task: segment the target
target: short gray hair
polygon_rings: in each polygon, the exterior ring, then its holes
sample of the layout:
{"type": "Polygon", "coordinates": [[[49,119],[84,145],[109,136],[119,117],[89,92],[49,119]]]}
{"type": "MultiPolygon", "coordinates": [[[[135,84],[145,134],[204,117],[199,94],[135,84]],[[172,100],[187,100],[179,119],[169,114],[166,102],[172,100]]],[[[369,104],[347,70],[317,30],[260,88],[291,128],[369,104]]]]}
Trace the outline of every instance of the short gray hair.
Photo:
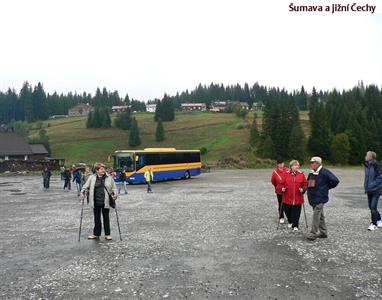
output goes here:
{"type": "Polygon", "coordinates": [[[376,152],[372,151],[368,151],[367,154],[370,154],[373,159],[376,159],[377,155],[376,152]]]}

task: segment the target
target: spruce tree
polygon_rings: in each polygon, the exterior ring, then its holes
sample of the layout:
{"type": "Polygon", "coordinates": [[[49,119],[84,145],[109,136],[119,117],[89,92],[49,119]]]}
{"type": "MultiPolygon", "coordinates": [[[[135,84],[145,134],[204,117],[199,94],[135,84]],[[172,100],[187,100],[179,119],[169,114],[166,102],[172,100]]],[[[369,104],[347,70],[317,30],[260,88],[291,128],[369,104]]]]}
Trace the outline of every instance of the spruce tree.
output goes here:
{"type": "Polygon", "coordinates": [[[323,103],[320,103],[313,113],[310,121],[311,127],[311,135],[309,141],[309,148],[310,152],[314,155],[320,156],[324,159],[330,159],[330,153],[331,133],[328,119],[323,103]]]}
{"type": "Polygon", "coordinates": [[[164,141],[165,139],[165,133],[163,123],[161,119],[159,119],[157,123],[156,132],[156,141],[159,142],[164,141]]]}
{"type": "Polygon", "coordinates": [[[165,94],[162,100],[158,103],[157,103],[155,115],[154,119],[157,123],[160,118],[163,122],[172,121],[175,119],[175,108],[172,99],[166,94],[165,94]]]}
{"type": "Polygon", "coordinates": [[[91,126],[92,124],[91,128],[101,128],[101,113],[99,108],[97,106],[94,110],[92,118],[91,126]]]}
{"type": "Polygon", "coordinates": [[[161,101],[158,101],[156,104],[156,108],[154,118],[155,122],[158,122],[159,119],[162,119],[162,108],[161,101]]]}
{"type": "Polygon", "coordinates": [[[306,142],[304,133],[300,124],[298,124],[298,125],[294,127],[291,133],[289,140],[289,158],[298,160],[302,165],[305,161],[306,157],[306,142]]]}
{"type": "Polygon", "coordinates": [[[21,120],[30,121],[28,122],[35,120],[34,110],[33,106],[32,95],[32,89],[29,84],[28,82],[25,82],[20,92],[19,99],[21,106],[23,109],[23,115],[21,120]]]}
{"type": "Polygon", "coordinates": [[[111,126],[111,120],[109,112],[107,108],[101,108],[100,110],[99,108],[99,113],[100,121],[99,124],[101,126],[96,128],[110,128],[111,126]]]}
{"type": "Polygon", "coordinates": [[[271,137],[269,136],[267,137],[266,137],[262,146],[261,153],[262,153],[264,157],[274,159],[278,158],[277,157],[277,155],[275,147],[271,137]]]}
{"type": "Polygon", "coordinates": [[[129,136],[129,140],[128,143],[130,147],[136,147],[140,145],[141,143],[140,137],[138,124],[135,118],[133,118],[131,123],[131,127],[129,136]]]}
{"type": "Polygon", "coordinates": [[[115,120],[115,126],[121,129],[125,130],[129,130],[131,126],[131,114],[130,109],[127,109],[127,110],[118,114],[115,120]]]}
{"type": "Polygon", "coordinates": [[[335,135],[331,144],[331,154],[332,162],[337,163],[343,165],[348,163],[349,161],[351,148],[348,135],[344,133],[340,133],[335,135]]]}
{"type": "Polygon", "coordinates": [[[260,140],[260,137],[259,132],[257,127],[256,118],[256,114],[254,114],[253,121],[250,130],[250,137],[249,141],[250,145],[254,148],[257,148],[258,144],[260,140]]]}
{"type": "Polygon", "coordinates": [[[90,111],[87,117],[86,128],[93,128],[93,115],[94,115],[93,111],[90,111]]]}

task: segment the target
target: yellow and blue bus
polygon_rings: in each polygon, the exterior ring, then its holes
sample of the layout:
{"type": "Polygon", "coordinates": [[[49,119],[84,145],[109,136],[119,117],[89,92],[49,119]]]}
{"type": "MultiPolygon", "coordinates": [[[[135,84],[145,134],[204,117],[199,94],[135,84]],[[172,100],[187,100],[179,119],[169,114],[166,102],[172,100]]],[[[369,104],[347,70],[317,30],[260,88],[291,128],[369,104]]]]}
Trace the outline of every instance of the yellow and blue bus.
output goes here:
{"type": "Polygon", "coordinates": [[[201,171],[201,159],[199,150],[177,150],[174,148],[147,148],[143,150],[117,150],[114,154],[114,169],[124,169],[126,172],[126,181],[131,184],[136,183],[145,183],[144,174],[149,167],[154,173],[154,181],[162,181],[181,178],[188,179],[194,176],[200,175],[201,171]]]}

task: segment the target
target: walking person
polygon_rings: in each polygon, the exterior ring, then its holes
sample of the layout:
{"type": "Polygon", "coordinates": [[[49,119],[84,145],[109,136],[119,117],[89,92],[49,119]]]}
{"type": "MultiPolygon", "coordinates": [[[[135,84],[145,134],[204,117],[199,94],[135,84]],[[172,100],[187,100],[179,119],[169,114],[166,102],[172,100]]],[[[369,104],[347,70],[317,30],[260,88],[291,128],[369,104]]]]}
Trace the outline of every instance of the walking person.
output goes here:
{"type": "Polygon", "coordinates": [[[64,172],[64,191],[67,187],[69,191],[70,189],[71,191],[71,173],[69,168],[66,168],[64,172]]]}
{"type": "Polygon", "coordinates": [[[113,179],[110,175],[106,173],[104,165],[100,163],[96,163],[95,166],[96,174],[91,175],[86,182],[82,189],[81,194],[84,198],[87,192],[90,196],[88,197],[90,206],[93,208],[94,218],[94,225],[93,234],[87,237],[90,239],[99,239],[102,230],[101,215],[102,213],[103,222],[103,226],[106,240],[112,240],[110,228],[109,211],[110,213],[109,193],[116,201],[118,194],[117,188],[113,179]]]}
{"type": "Polygon", "coordinates": [[[329,190],[335,188],[339,183],[339,179],[330,171],[322,166],[322,159],[319,157],[311,157],[310,163],[312,170],[308,176],[308,189],[307,191],[309,203],[313,209],[313,215],[311,231],[307,236],[307,240],[314,240],[318,238],[327,238],[327,229],[325,221],[324,210],[324,205],[328,202],[329,198],[329,190]]]}
{"type": "Polygon", "coordinates": [[[307,186],[307,182],[306,178],[304,174],[300,169],[300,163],[296,160],[292,160],[290,163],[290,169],[285,172],[284,181],[282,191],[284,193],[282,203],[284,210],[286,216],[288,221],[288,228],[292,228],[295,232],[299,230],[299,222],[301,211],[302,205],[304,202],[304,194],[306,190],[307,186]]]}
{"type": "Polygon", "coordinates": [[[279,223],[282,224],[285,222],[284,216],[284,212],[282,208],[282,201],[283,195],[282,188],[284,184],[284,178],[285,174],[288,170],[288,168],[287,168],[282,160],[277,160],[277,166],[275,170],[273,172],[271,178],[271,182],[275,188],[275,192],[277,197],[278,205],[279,219],[279,223]]]}
{"type": "Polygon", "coordinates": [[[42,173],[43,179],[43,186],[44,190],[48,191],[47,190],[49,189],[50,185],[51,172],[48,167],[45,167],[42,173]]]}
{"type": "Polygon", "coordinates": [[[154,174],[151,167],[147,167],[149,168],[145,171],[144,176],[145,180],[147,184],[147,193],[152,193],[152,190],[151,185],[154,179],[154,174]]]}
{"type": "Polygon", "coordinates": [[[118,191],[119,195],[121,191],[121,188],[123,188],[125,194],[128,194],[127,190],[126,181],[126,172],[124,168],[120,169],[117,169],[116,174],[116,182],[118,187],[118,191]]]}
{"type": "Polygon", "coordinates": [[[82,189],[83,181],[84,181],[83,178],[84,176],[81,170],[82,169],[77,169],[73,174],[73,182],[75,182],[77,190],[78,195],[79,197],[82,189]]]}
{"type": "Polygon", "coordinates": [[[371,216],[371,222],[367,230],[373,231],[378,228],[382,228],[381,216],[378,210],[378,203],[382,189],[382,167],[376,159],[377,156],[375,152],[371,151],[368,151],[365,158],[365,164],[364,162],[365,170],[364,189],[368,199],[368,206],[370,210],[371,216]]]}
{"type": "Polygon", "coordinates": [[[65,180],[64,179],[65,166],[61,166],[60,168],[60,172],[61,180],[65,180]]]}

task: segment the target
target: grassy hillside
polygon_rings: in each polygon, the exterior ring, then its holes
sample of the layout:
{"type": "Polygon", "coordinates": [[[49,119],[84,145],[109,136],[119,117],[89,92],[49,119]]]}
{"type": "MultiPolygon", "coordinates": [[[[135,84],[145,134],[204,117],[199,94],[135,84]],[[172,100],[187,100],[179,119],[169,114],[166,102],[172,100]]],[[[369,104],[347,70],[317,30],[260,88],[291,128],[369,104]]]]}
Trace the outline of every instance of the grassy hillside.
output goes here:
{"type": "MultiPolygon", "coordinates": [[[[249,125],[252,120],[253,114],[249,115],[245,121],[232,114],[201,112],[196,113],[177,113],[175,122],[164,123],[166,138],[164,142],[159,143],[155,142],[155,132],[156,124],[153,120],[153,114],[147,113],[135,113],[139,125],[142,143],[139,149],[150,147],[174,147],[178,149],[199,149],[206,146],[208,152],[203,158],[203,162],[209,164],[223,164],[227,166],[246,165],[253,167],[266,166],[270,162],[255,157],[248,148],[249,125]]],[[[129,132],[117,128],[103,129],[85,129],[86,117],[73,117],[64,119],[49,120],[44,122],[44,126],[50,138],[53,157],[65,158],[68,164],[84,161],[88,163],[99,161],[107,163],[107,157],[118,149],[128,149],[128,138],[129,132]]],[[[302,113],[301,118],[304,130],[308,131],[308,121],[306,113],[302,113]]],[[[262,123],[261,116],[258,120],[260,128],[262,123]]],[[[32,131],[31,135],[37,133],[32,131]]]]}

